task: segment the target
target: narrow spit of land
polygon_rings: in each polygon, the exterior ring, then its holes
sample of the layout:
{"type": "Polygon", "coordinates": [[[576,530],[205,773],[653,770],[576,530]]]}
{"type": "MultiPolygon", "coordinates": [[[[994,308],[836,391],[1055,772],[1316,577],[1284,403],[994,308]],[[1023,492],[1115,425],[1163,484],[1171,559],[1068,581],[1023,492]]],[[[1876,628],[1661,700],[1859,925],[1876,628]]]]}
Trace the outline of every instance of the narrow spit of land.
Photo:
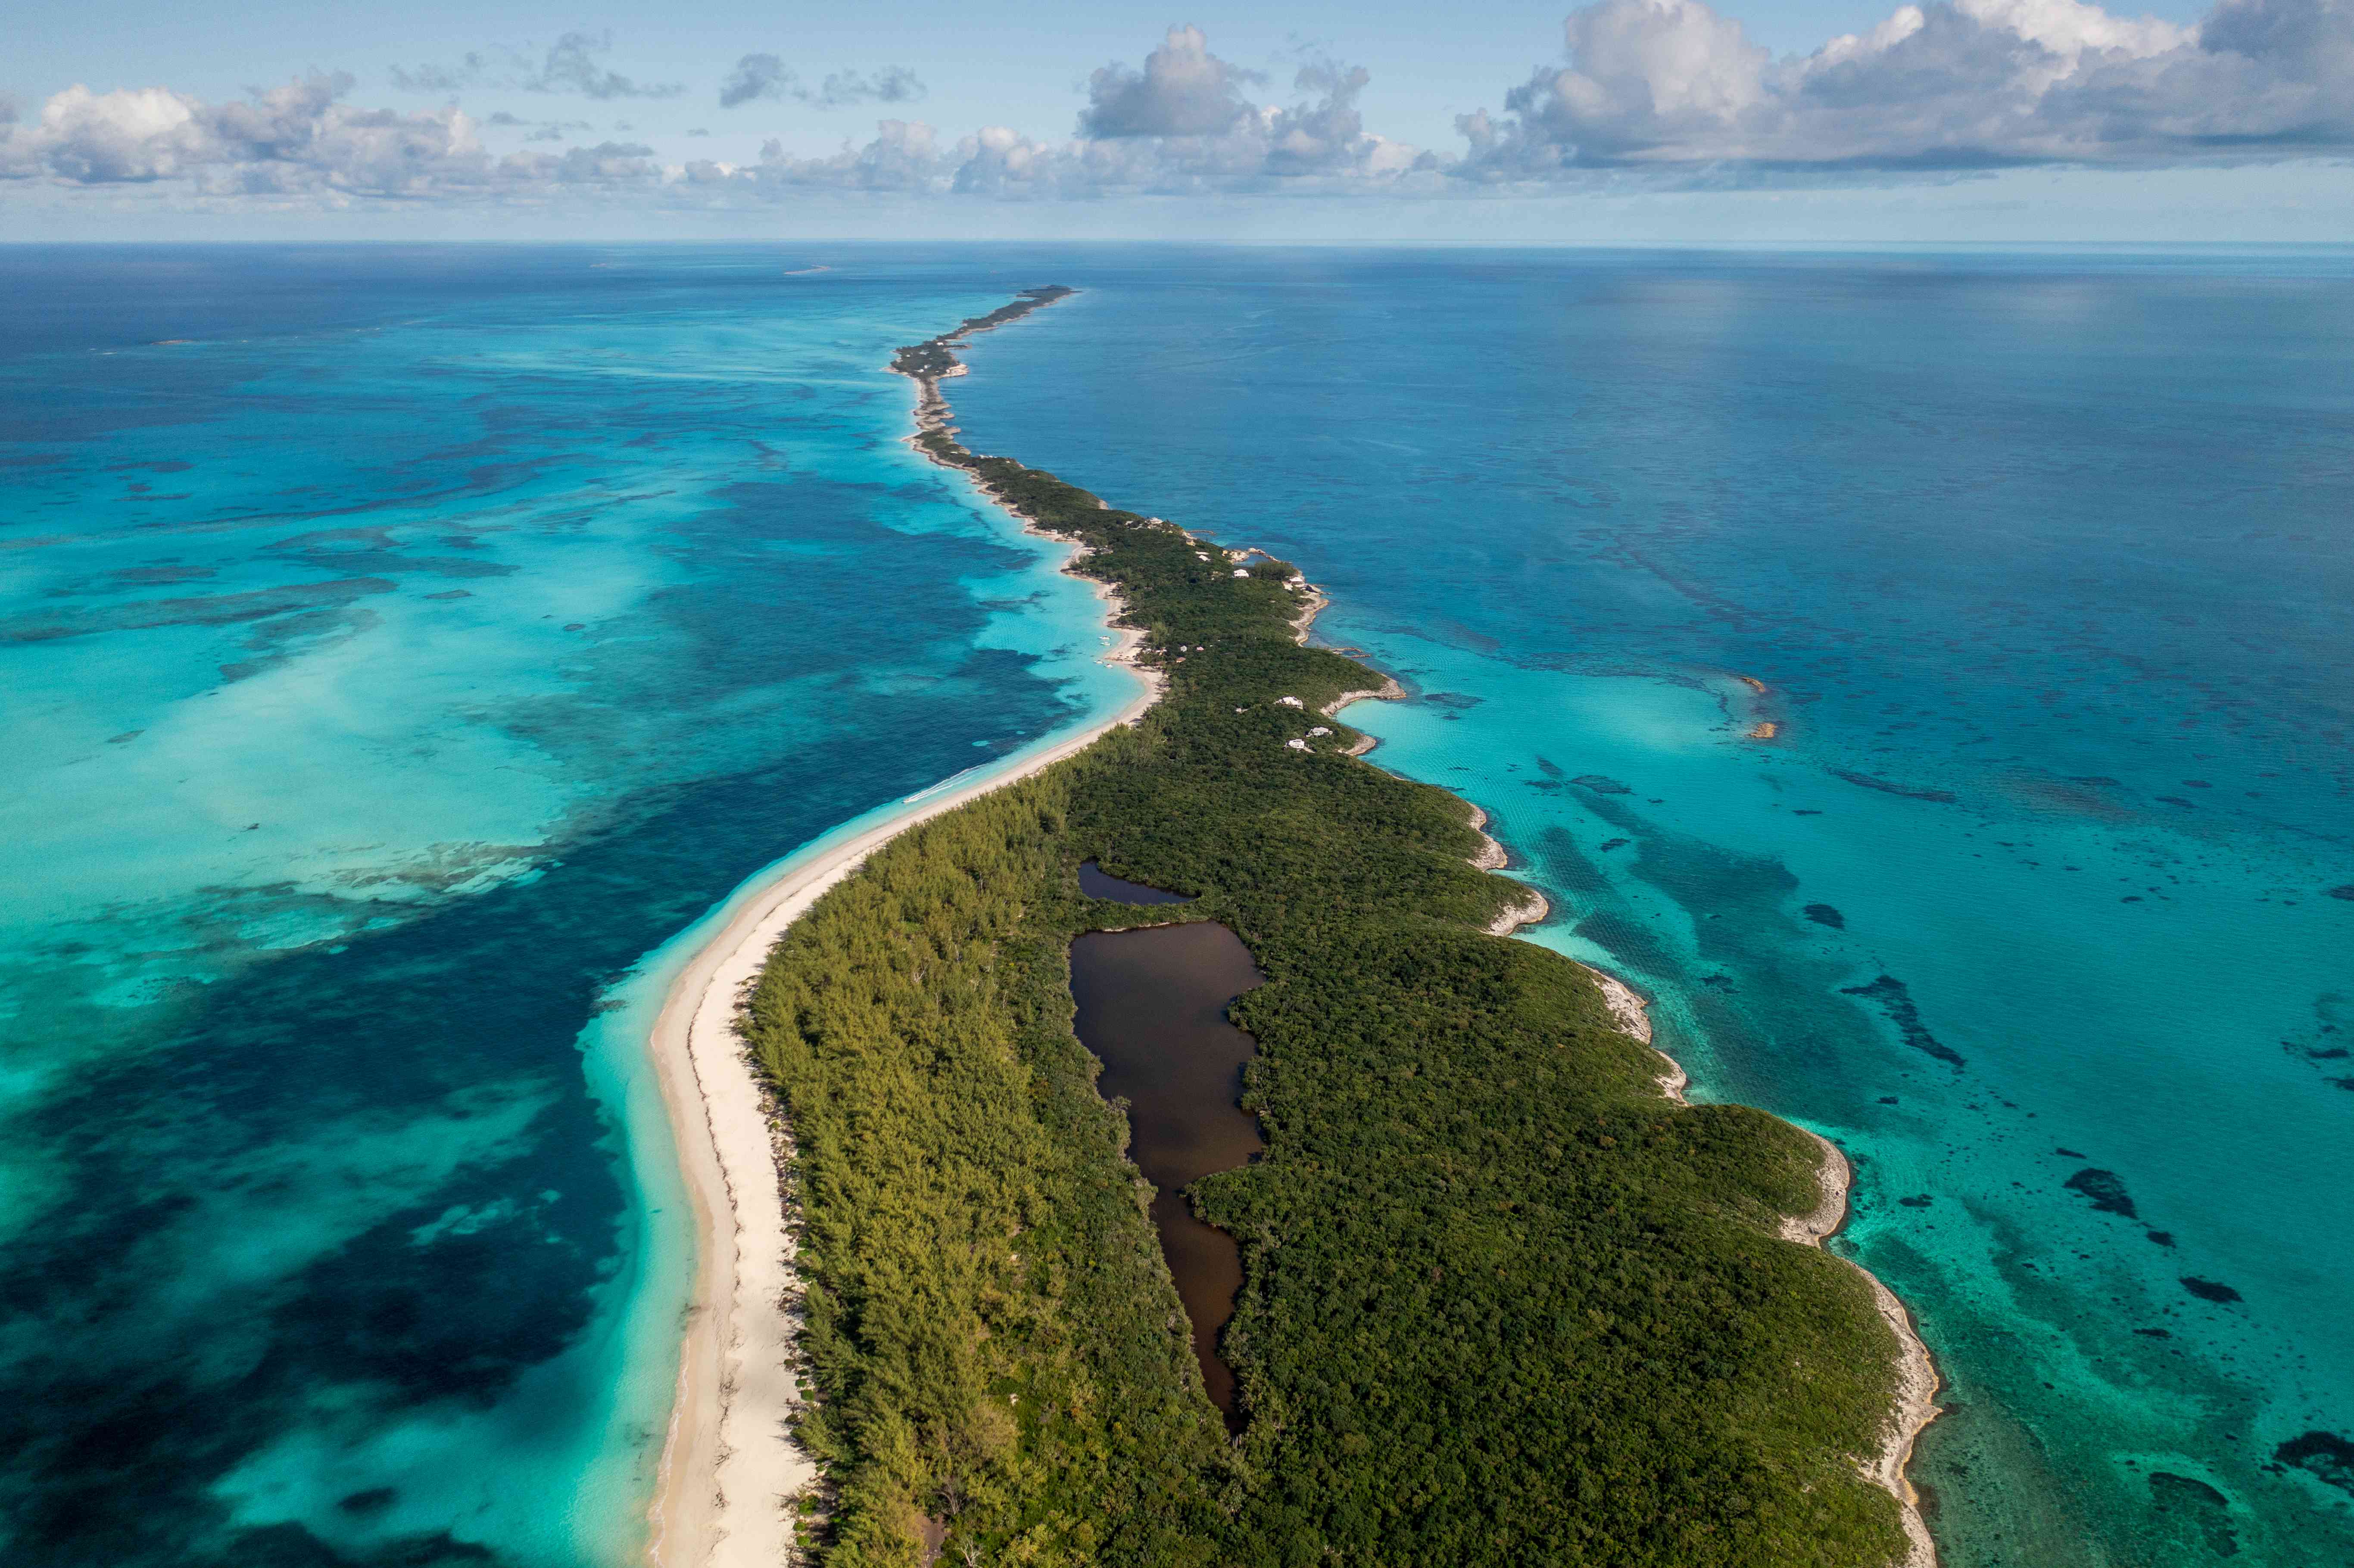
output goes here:
{"type": "Polygon", "coordinates": [[[1067,295],[1042,289],[897,356],[919,387],[917,445],[1038,530],[1078,546],[1071,569],[1107,585],[1166,688],[1157,706],[1069,760],[901,833],[787,928],[752,993],[745,1036],[790,1125],[809,1404],[797,1431],[825,1477],[809,1533],[819,1560],[839,1565],[1001,1563],[1249,1566],[1351,1560],[1424,1564],[1859,1565],[1918,1560],[1879,1457],[1910,1437],[1896,1405],[1900,1343],[1861,1272],[1782,1234],[1822,1206],[1817,1142],[1759,1111],[1663,1098],[1659,1056],[1624,1027],[1592,974],[1553,952],[1492,934],[1536,913],[1525,887],[1479,868],[1489,851],[1464,801],[1360,761],[1364,738],[1329,715],[1386,683],[1303,635],[1317,596],[1288,563],[1245,556],[958,440],[939,388],[963,340],[1067,295]],[[1152,917],[1227,926],[1267,978],[1232,1010],[1258,1043],[1245,1097],[1267,1139],[1263,1160],[1194,1182],[1192,1209],[1241,1245],[1245,1287],[1220,1351],[1235,1371],[1244,1431],[1232,1439],[1205,1394],[1118,1110],[1096,1092],[1097,1065],[1074,1037],[1067,953],[1078,935],[1135,924],[1136,908],[1085,895],[1076,867],[1092,859],[1108,874],[1190,895],[1152,917]]]}

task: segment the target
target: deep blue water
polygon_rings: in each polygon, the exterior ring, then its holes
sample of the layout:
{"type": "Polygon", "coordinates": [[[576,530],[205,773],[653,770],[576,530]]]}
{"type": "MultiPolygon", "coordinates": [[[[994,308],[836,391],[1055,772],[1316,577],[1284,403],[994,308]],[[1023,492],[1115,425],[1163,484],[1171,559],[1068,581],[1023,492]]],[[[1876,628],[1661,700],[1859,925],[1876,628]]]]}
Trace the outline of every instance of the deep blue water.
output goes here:
{"type": "Polygon", "coordinates": [[[998,302],[1013,286],[973,266],[788,276],[808,261],[776,250],[217,249],[0,250],[0,1555],[12,1564],[604,1563],[632,1560],[668,1403],[691,1254],[666,1135],[634,1033],[668,975],[663,945],[760,866],[844,821],[1125,699],[1125,677],[1100,666],[1097,599],[991,509],[907,451],[908,384],[882,372],[892,347],[998,302]]]}
{"type": "Polygon", "coordinates": [[[954,397],[969,437],[1133,505],[1299,561],[1335,596],[1320,632],[1407,678],[1416,700],[1353,709],[1385,765],[1478,800],[1559,913],[1536,937],[1636,981],[1702,1094],[1764,1105],[1842,1140],[1861,1167],[1847,1248],[1910,1301],[1952,1384],[1916,1466],[1956,1566],[2338,1563],[2353,1555],[2354,1360],[2354,913],[2348,715],[2354,687],[2354,258],[2343,252],[1850,256],[833,247],[769,249],[0,251],[1,958],[5,1000],[0,1545],[27,1563],[610,1562],[630,1552],[686,1262],[634,1043],[683,927],[768,861],[843,821],[1116,700],[1080,587],[903,449],[907,387],[877,373],[889,347],[1049,281],[1087,291],[976,345],[954,397]]]}
{"type": "Polygon", "coordinates": [[[1113,498],[1300,563],[1335,599],[1318,630],[1407,678],[1417,700],[1349,712],[1384,741],[1374,760],[1479,801],[1558,913],[1536,938],[1617,971],[1654,996],[1661,1038],[1708,1096],[1761,1104],[1840,1139],[1861,1168],[1845,1247],[1912,1303],[1951,1383],[1916,1467],[1956,1567],[2354,1560],[2354,253],[1756,255],[1214,251],[1105,256],[1065,279],[1088,291],[978,349],[957,401],[969,434],[1113,498]]]}

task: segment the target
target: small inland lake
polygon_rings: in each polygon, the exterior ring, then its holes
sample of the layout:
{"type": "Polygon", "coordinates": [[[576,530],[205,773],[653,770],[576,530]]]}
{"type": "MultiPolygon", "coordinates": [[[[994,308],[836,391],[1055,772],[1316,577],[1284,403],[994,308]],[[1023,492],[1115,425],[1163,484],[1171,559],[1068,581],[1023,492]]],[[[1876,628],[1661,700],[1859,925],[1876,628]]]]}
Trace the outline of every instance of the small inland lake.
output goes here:
{"type": "Polygon", "coordinates": [[[1218,1334],[1231,1316],[1242,1279],[1239,1248],[1232,1238],[1193,1216],[1182,1190],[1203,1176],[1244,1165],[1264,1148],[1255,1118],[1239,1107],[1245,1065],[1255,1053],[1253,1037],[1225,1020],[1232,999],[1265,981],[1242,942],[1223,924],[1193,922],[1134,930],[1083,934],[1072,945],[1070,963],[1077,1038],[1105,1064],[1098,1087],[1108,1099],[1126,1099],[1131,1131],[1130,1156],[1157,1191],[1150,1211],[1188,1318],[1205,1386],[1232,1429],[1240,1429],[1232,1371],[1216,1356],[1218,1334]]]}

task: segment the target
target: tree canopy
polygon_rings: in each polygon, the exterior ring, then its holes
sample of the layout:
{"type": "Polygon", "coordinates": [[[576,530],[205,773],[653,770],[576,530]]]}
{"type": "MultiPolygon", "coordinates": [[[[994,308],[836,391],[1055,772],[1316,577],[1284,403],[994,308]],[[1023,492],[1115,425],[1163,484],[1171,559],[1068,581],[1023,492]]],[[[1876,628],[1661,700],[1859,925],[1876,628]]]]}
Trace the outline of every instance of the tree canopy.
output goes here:
{"type": "MultiPolygon", "coordinates": [[[[829,1485],[812,1550],[838,1568],[960,1563],[1264,1568],[1338,1561],[1447,1568],[1855,1568],[1903,1556],[1895,1502],[1858,1471],[1890,1420],[1897,1348],[1857,1271],[1777,1235],[1778,1219],[1816,1206],[1817,1148],[1796,1128],[1745,1107],[1671,1105],[1657,1087],[1658,1056],[1614,1026],[1588,974],[1556,953],[1486,932],[1520,890],[1469,863],[1479,844],[1463,801],[1349,757],[1352,731],[1308,737],[1323,705],[1381,682],[1362,664],[1296,639],[1302,594],[1288,565],[1247,574],[1177,526],[1112,507],[1047,472],[966,450],[941,423],[917,439],[1047,531],[1087,546],[1073,569],[1114,586],[1168,689],[1144,719],[1055,768],[901,834],[787,932],[754,992],[746,1033],[789,1124],[812,1404],[801,1427],[829,1485]],[[1269,978],[1233,1009],[1259,1046],[1245,1091],[1268,1146],[1262,1160],[1197,1181],[1189,1201],[1242,1245],[1246,1284],[1221,1351],[1236,1371],[1247,1426],[1231,1442],[1204,1392],[1116,1107],[1095,1093],[1096,1064],[1072,1034],[1067,946],[1078,932],[1139,923],[1137,908],[1083,896],[1075,868],[1090,858],[1113,874],[1199,896],[1150,918],[1226,922],[1269,978]]],[[[949,340],[1051,301],[1044,291],[900,355],[920,378],[952,366],[949,340]]]]}

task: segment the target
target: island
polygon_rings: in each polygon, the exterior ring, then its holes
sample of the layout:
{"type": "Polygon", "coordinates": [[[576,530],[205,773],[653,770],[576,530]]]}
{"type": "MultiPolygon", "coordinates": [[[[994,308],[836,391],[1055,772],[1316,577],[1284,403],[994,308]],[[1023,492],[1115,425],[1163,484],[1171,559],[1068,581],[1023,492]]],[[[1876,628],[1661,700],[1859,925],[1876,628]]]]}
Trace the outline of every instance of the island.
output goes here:
{"type": "MultiPolygon", "coordinates": [[[[1463,800],[1376,768],[1341,710],[1397,685],[1307,634],[1322,597],[1296,567],[1108,503],[1051,473],[964,446],[941,390],[967,341],[1071,296],[1050,287],[899,352],[893,366],[917,383],[916,447],[1073,554],[1066,569],[1100,584],[1148,690],[1136,707],[1014,770],[924,803],[757,903],[713,947],[727,954],[682,983],[675,1035],[655,1045],[684,1157],[705,1156],[725,1099],[740,1125],[699,1190],[737,1217],[705,1232],[727,1266],[701,1287],[668,1454],[658,1561],[702,1565],[789,1534],[821,1564],[1445,1564],[1918,1566],[1934,1558],[1901,1472],[1935,1381],[1894,1298],[1819,1244],[1838,1226],[1850,1172],[1830,1144],[1755,1108],[1686,1102],[1628,988],[1509,932],[1544,913],[1463,800]],[[1075,1032],[1072,950],[1084,938],[1204,925],[1211,1009],[1241,1033],[1239,1107],[1257,1121],[1229,1164],[1162,1193],[1130,1161],[1130,1105],[1098,1093],[1103,1065],[1075,1032]],[[1224,1328],[1197,1334],[1153,1222],[1156,1201],[1229,1239],[1240,1272],[1224,1328]],[[753,1380],[769,1389],[736,1439],[707,1425],[753,1380]],[[790,1475],[747,1442],[792,1445],[790,1475]]],[[[1094,965],[1090,1010],[1117,1013],[1121,968],[1094,965]]]]}

